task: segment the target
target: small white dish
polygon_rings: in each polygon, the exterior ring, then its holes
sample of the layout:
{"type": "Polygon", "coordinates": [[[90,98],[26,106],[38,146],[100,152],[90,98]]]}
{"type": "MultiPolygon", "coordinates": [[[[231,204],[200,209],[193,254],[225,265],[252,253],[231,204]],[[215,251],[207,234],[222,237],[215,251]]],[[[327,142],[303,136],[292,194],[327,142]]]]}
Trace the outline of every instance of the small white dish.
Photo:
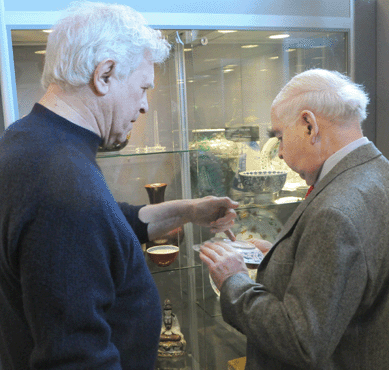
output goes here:
{"type": "MultiPolygon", "coordinates": [[[[239,240],[233,241],[227,238],[221,238],[215,237],[208,240],[211,242],[222,242],[227,244],[235,249],[238,253],[242,255],[246,264],[249,268],[253,268],[254,265],[259,265],[264,257],[263,253],[251,243],[243,240],[239,240]]],[[[193,245],[193,249],[199,252],[201,244],[193,245]]]]}

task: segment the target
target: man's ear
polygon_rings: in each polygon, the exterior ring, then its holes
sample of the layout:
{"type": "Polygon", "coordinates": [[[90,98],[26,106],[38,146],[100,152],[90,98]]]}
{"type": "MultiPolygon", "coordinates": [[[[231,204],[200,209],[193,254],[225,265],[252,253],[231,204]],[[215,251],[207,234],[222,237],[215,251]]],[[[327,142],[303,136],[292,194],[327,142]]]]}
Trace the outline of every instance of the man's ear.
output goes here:
{"type": "Polygon", "coordinates": [[[95,70],[93,77],[93,81],[92,81],[94,89],[98,95],[102,96],[108,94],[110,87],[110,80],[113,74],[115,63],[112,59],[106,59],[98,64],[95,70]]]}
{"type": "Polygon", "coordinates": [[[313,144],[317,141],[319,134],[319,128],[317,122],[316,117],[314,113],[308,110],[303,110],[300,114],[300,120],[303,125],[305,129],[305,133],[309,136],[312,144],[313,144]]]}

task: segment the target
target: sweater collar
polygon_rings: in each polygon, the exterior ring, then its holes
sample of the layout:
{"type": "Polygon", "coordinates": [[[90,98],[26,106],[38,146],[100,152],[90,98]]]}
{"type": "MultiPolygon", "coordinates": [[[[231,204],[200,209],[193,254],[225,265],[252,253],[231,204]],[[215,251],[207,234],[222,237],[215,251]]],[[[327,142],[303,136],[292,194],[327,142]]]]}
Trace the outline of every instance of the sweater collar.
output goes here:
{"type": "Polygon", "coordinates": [[[55,113],[38,103],[35,104],[30,114],[38,118],[38,122],[41,124],[45,124],[49,123],[56,130],[58,130],[58,134],[62,133],[63,134],[72,136],[72,140],[76,141],[72,143],[76,145],[78,140],[81,147],[89,148],[93,153],[96,156],[98,149],[102,142],[102,138],[95,133],[85,128],[75,124],[74,123],[55,113]],[[46,117],[42,120],[42,116],[46,117]]]}

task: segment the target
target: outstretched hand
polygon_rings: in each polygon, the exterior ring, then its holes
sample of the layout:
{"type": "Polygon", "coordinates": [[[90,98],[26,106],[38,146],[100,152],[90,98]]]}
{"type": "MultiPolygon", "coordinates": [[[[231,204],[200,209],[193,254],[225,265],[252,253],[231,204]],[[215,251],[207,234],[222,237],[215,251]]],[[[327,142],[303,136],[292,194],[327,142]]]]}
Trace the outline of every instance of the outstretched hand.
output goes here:
{"type": "Polygon", "coordinates": [[[238,207],[239,203],[234,201],[227,197],[221,197],[207,196],[202,198],[194,200],[195,203],[193,208],[193,212],[191,216],[191,222],[198,225],[208,227],[212,233],[225,232],[228,237],[233,241],[236,239],[234,235],[230,230],[234,223],[234,219],[237,217],[235,210],[238,207]]]}
{"type": "MultiPolygon", "coordinates": [[[[223,242],[210,242],[208,241],[200,246],[200,259],[208,266],[210,274],[217,288],[220,290],[225,280],[230,277],[238,273],[244,273],[248,274],[248,270],[245,263],[242,255],[236,252],[234,248],[223,242]]],[[[264,255],[272,248],[272,243],[268,241],[260,239],[252,239],[248,240],[255,245],[264,255]]]]}
{"type": "Polygon", "coordinates": [[[242,255],[236,252],[234,248],[223,242],[216,242],[214,243],[206,242],[200,246],[200,259],[208,266],[210,274],[217,288],[220,290],[225,280],[231,276],[241,272],[248,274],[248,270],[245,263],[242,255]]]}

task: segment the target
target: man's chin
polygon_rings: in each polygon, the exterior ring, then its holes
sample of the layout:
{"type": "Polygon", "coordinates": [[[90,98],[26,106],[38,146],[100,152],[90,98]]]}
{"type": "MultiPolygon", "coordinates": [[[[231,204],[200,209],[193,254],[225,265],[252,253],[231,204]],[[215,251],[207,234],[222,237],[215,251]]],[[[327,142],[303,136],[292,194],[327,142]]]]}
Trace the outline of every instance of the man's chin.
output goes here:
{"type": "Polygon", "coordinates": [[[105,152],[118,151],[124,148],[128,143],[128,139],[127,138],[124,142],[120,143],[115,143],[110,145],[106,145],[102,144],[98,149],[99,152],[105,152]]]}

